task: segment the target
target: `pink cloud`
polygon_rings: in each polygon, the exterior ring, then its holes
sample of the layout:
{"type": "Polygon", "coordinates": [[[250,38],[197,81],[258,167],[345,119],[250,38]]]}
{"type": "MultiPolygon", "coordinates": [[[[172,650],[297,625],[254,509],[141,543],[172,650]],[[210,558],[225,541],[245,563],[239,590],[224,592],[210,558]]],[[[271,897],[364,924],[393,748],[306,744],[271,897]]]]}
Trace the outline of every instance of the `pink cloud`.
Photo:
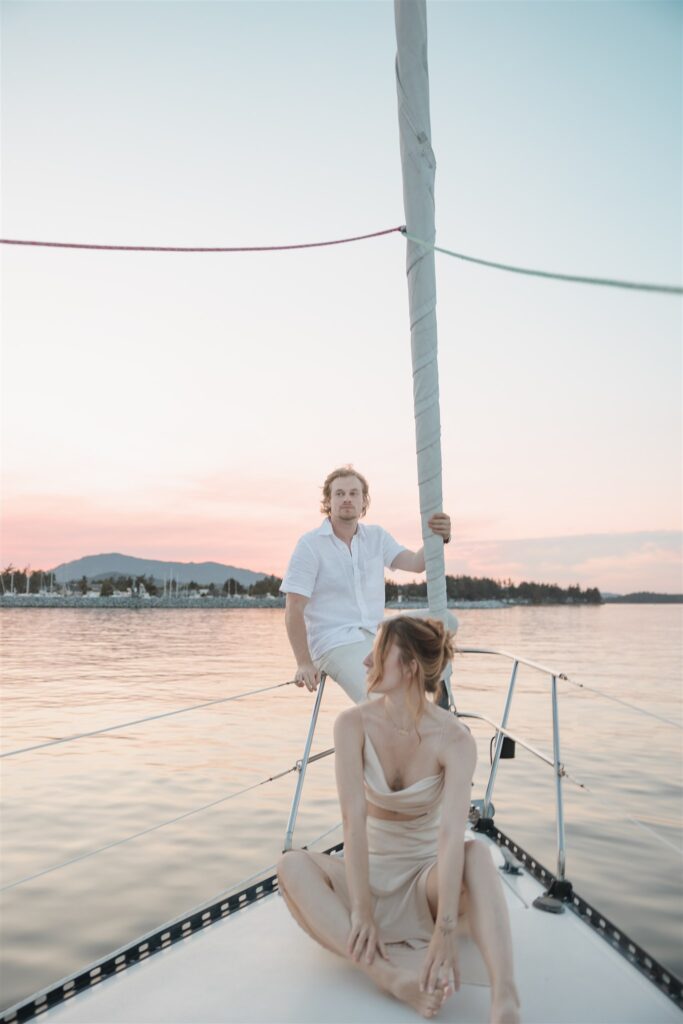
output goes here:
{"type": "Polygon", "coordinates": [[[683,591],[681,534],[675,531],[652,531],[648,532],[584,535],[539,538],[524,538],[461,544],[456,543],[454,557],[448,551],[446,563],[448,572],[478,576],[487,575],[497,579],[510,578],[519,583],[522,579],[557,583],[564,586],[579,582],[583,587],[596,586],[605,591],[624,592],[643,590],[676,593],[683,591]]]}
{"type": "MultiPolygon", "coordinates": [[[[116,551],[141,557],[187,561],[216,561],[282,576],[298,536],[319,524],[319,484],[283,476],[278,480],[249,479],[246,483],[228,474],[214,474],[199,480],[137,495],[129,500],[52,495],[24,495],[6,504],[2,535],[2,563],[46,569],[88,554],[116,551]]],[[[490,520],[471,520],[464,528],[456,522],[453,542],[445,551],[447,573],[575,584],[619,592],[638,590],[681,592],[681,537],[672,531],[475,541],[477,529],[490,529],[490,520]]],[[[401,511],[378,504],[368,521],[381,522],[405,545],[420,546],[419,519],[401,511]]]]}

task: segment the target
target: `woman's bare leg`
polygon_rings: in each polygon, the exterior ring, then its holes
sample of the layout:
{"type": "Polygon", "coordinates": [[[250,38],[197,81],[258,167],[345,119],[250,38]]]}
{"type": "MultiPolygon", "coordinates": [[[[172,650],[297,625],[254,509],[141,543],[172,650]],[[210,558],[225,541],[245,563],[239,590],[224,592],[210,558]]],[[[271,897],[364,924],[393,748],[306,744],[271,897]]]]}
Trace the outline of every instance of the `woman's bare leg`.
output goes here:
{"type": "MultiPolygon", "coordinates": [[[[491,1024],[517,1024],[520,1020],[519,997],[514,978],[513,949],[508,910],[499,876],[489,851],[481,841],[465,842],[465,861],[463,879],[465,889],[464,907],[471,934],[481,953],[488,971],[492,991],[491,1024]]],[[[438,906],[438,866],[430,871],[427,881],[427,897],[435,919],[438,906]]]]}
{"type": "Polygon", "coordinates": [[[346,945],[351,926],[348,911],[333,889],[330,877],[318,863],[303,850],[285,852],[278,865],[278,886],[292,915],[303,930],[326,949],[347,959],[346,945]],[[314,893],[315,900],[308,900],[305,893],[310,890],[314,893]]]}
{"type": "Polygon", "coordinates": [[[377,955],[370,965],[363,959],[355,962],[346,950],[351,924],[347,909],[333,888],[330,876],[325,870],[324,860],[317,859],[322,856],[299,850],[285,853],[278,864],[278,877],[279,887],[290,911],[302,928],[321,945],[352,963],[372,979],[380,988],[412,1006],[425,1017],[433,1017],[443,1002],[443,989],[431,994],[420,992],[418,975],[399,968],[377,955]]]}

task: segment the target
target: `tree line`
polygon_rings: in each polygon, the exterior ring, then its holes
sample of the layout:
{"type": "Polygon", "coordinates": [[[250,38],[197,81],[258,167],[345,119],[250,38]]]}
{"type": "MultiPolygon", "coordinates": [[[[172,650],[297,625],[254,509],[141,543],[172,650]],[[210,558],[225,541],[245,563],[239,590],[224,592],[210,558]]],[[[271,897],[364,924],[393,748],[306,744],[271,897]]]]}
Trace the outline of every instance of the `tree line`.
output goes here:
{"type": "Polygon", "coordinates": [[[209,597],[230,596],[278,596],[282,578],[268,575],[247,587],[231,576],[220,586],[213,583],[206,585],[191,581],[187,583],[167,582],[165,586],[149,574],[136,576],[119,574],[92,580],[85,576],[59,585],[53,571],[18,569],[9,563],[0,573],[0,593],[5,594],[37,594],[47,591],[85,595],[94,589],[99,589],[99,597],[109,597],[119,593],[138,595],[146,593],[151,596],[179,596],[204,591],[209,597]]]}
{"type": "MultiPolygon", "coordinates": [[[[510,579],[505,581],[461,575],[445,577],[448,600],[474,601],[495,600],[521,602],[535,605],[548,604],[601,604],[604,600],[598,588],[582,589],[578,584],[563,588],[556,584],[547,584],[525,581],[515,585],[510,579]]],[[[97,581],[100,597],[109,597],[117,593],[146,594],[153,596],[186,596],[203,590],[207,598],[249,596],[253,597],[278,596],[282,578],[271,574],[247,586],[230,576],[222,585],[213,583],[204,586],[194,581],[161,585],[151,576],[113,575],[97,581]]],[[[20,570],[9,565],[0,574],[1,593],[32,594],[59,589],[53,572],[20,570]]],[[[397,602],[400,596],[403,600],[427,600],[426,582],[398,584],[388,579],[385,584],[385,597],[387,602],[397,602]]],[[[69,592],[85,595],[93,588],[93,582],[84,576],[79,580],[70,581],[66,586],[69,592]]],[[[653,601],[658,595],[646,595],[653,601]]]]}
{"type": "MultiPolygon", "coordinates": [[[[130,593],[137,596],[146,593],[150,596],[185,597],[201,592],[203,596],[211,598],[226,597],[278,595],[281,578],[269,575],[247,587],[231,576],[221,586],[214,583],[200,584],[193,580],[188,583],[180,583],[173,580],[161,585],[151,576],[142,575],[135,577],[119,575],[100,579],[100,597],[110,597],[117,593],[130,593]]],[[[89,587],[88,580],[84,577],[74,585],[83,594],[88,592],[89,587]]]]}
{"type": "MultiPolygon", "coordinates": [[[[556,584],[547,584],[525,581],[515,585],[512,580],[500,581],[489,578],[478,578],[463,575],[459,576],[446,576],[446,590],[448,600],[475,601],[493,600],[522,602],[535,605],[546,604],[601,604],[603,600],[599,588],[588,588],[583,590],[578,584],[563,588],[556,584]]],[[[398,585],[392,581],[387,581],[385,585],[386,601],[397,601],[400,595],[403,600],[427,599],[427,582],[398,585]]]]}

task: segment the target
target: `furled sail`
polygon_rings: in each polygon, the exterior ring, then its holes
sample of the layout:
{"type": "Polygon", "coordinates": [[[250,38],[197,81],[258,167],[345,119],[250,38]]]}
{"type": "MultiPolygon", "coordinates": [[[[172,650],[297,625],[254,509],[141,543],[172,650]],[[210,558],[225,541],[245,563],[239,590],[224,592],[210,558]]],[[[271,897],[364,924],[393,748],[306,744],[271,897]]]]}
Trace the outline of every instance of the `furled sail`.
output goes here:
{"type": "MultiPolygon", "coordinates": [[[[448,622],[443,541],[431,532],[427,524],[431,515],[442,510],[442,487],[437,344],[436,293],[434,251],[407,240],[407,274],[409,297],[414,403],[420,510],[425,553],[429,613],[448,622]]],[[[427,46],[426,0],[394,0],[397,45],[396,74],[405,217],[407,233],[433,244],[435,240],[434,186],[436,163],[431,143],[427,46]]]]}

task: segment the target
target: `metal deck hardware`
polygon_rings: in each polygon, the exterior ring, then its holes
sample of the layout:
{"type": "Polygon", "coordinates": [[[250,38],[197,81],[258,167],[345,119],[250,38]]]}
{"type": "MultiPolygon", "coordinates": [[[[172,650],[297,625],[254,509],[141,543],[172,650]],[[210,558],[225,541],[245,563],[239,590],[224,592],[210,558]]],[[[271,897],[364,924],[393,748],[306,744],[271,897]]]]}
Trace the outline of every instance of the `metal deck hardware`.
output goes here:
{"type": "MultiPolygon", "coordinates": [[[[572,883],[565,877],[566,861],[566,846],[564,822],[562,780],[566,774],[565,767],[561,760],[557,685],[558,673],[554,670],[535,662],[520,658],[508,652],[481,648],[460,648],[460,654],[484,654],[504,657],[514,661],[508,687],[502,716],[500,724],[490,722],[496,727],[496,741],[481,816],[474,826],[476,830],[488,832],[493,824],[493,815],[490,810],[497,771],[506,737],[520,745],[552,767],[555,777],[556,828],[557,838],[557,874],[552,886],[541,896],[534,901],[534,906],[538,909],[554,913],[563,913],[565,903],[573,898],[572,883]],[[551,759],[509,732],[506,728],[509,716],[519,664],[524,664],[551,677],[551,698],[553,755],[551,759]]],[[[458,711],[458,718],[477,718],[491,722],[486,716],[458,711]]]]}

